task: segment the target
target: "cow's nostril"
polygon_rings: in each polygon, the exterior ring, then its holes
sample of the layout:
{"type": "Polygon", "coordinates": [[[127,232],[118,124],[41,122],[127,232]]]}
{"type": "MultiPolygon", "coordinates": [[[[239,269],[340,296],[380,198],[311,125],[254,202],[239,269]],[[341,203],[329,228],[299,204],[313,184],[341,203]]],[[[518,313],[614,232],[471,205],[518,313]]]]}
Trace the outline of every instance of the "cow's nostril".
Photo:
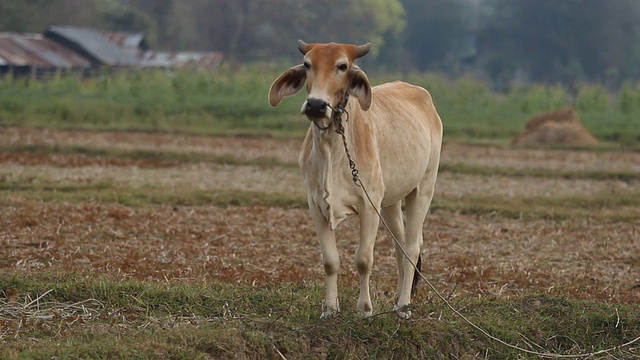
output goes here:
{"type": "Polygon", "coordinates": [[[327,110],[328,105],[325,101],[318,99],[308,99],[306,105],[305,110],[305,114],[309,116],[314,116],[319,117],[324,116],[327,110]]]}

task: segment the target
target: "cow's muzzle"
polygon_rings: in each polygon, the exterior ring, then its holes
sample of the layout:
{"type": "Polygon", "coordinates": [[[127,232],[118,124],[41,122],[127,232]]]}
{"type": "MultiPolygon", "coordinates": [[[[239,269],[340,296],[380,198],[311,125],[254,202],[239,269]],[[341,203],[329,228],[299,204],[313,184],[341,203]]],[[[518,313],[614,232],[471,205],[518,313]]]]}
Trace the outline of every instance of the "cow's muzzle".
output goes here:
{"type": "Polygon", "coordinates": [[[304,114],[309,118],[322,118],[327,117],[327,113],[329,108],[330,108],[329,104],[325,101],[320,99],[308,98],[303,109],[304,114]]]}

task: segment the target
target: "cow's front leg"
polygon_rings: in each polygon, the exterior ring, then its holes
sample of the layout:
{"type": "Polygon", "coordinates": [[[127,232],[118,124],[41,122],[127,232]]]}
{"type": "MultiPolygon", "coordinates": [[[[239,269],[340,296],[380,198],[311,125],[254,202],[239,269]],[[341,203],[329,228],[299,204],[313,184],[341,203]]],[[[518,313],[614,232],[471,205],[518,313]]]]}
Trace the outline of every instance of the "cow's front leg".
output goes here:
{"type": "Polygon", "coordinates": [[[363,317],[370,317],[372,314],[372,304],[370,296],[369,280],[373,264],[373,253],[375,242],[379,221],[377,214],[370,207],[360,213],[360,241],[355,254],[355,264],[359,275],[360,289],[357,307],[363,317]]]}
{"type": "Polygon", "coordinates": [[[326,219],[319,208],[315,204],[311,197],[309,197],[309,205],[310,211],[316,230],[322,253],[324,269],[326,277],[325,279],[326,291],[321,318],[326,318],[340,311],[339,307],[337,283],[340,266],[340,260],[335,237],[335,232],[331,230],[326,219]]]}

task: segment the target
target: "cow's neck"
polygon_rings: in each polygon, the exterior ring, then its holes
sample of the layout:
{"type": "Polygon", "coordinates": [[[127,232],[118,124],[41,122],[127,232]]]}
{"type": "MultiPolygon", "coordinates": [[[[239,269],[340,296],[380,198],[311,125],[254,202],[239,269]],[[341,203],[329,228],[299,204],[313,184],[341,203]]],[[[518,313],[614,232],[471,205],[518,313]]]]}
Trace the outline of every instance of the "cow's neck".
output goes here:
{"type": "MultiPolygon", "coordinates": [[[[352,213],[352,207],[345,203],[341,195],[345,191],[345,187],[352,183],[352,178],[342,136],[336,132],[337,125],[334,120],[328,130],[321,130],[312,124],[312,151],[318,178],[316,180],[320,186],[321,191],[315,199],[332,230],[347,216],[352,213]]],[[[346,116],[342,120],[347,146],[353,157],[356,151],[353,140],[356,135],[353,130],[354,120],[354,114],[350,112],[350,120],[346,122],[346,116]]]]}
{"type": "MultiPolygon", "coordinates": [[[[318,206],[327,220],[329,227],[333,229],[347,216],[353,213],[353,206],[344,195],[349,193],[347,189],[353,185],[351,173],[341,134],[336,133],[337,124],[333,121],[328,130],[322,130],[312,124],[306,142],[310,147],[308,155],[302,166],[307,168],[307,173],[313,176],[306,181],[316,185],[311,186],[315,189],[313,195],[314,201],[318,206]]],[[[362,120],[361,110],[351,104],[346,109],[349,114],[349,120],[343,115],[342,123],[347,144],[351,155],[356,162],[357,151],[354,140],[363,129],[355,128],[362,120]]]]}
{"type": "MultiPolygon", "coordinates": [[[[321,155],[324,160],[324,166],[334,168],[338,171],[347,173],[349,168],[343,138],[336,130],[339,124],[334,120],[330,125],[328,129],[322,130],[314,126],[312,132],[313,140],[313,148],[321,155]]],[[[353,155],[356,150],[353,147],[353,121],[347,121],[345,115],[341,121],[344,130],[344,134],[349,151],[353,155]]],[[[354,109],[351,111],[356,111],[359,109],[354,109]]]]}

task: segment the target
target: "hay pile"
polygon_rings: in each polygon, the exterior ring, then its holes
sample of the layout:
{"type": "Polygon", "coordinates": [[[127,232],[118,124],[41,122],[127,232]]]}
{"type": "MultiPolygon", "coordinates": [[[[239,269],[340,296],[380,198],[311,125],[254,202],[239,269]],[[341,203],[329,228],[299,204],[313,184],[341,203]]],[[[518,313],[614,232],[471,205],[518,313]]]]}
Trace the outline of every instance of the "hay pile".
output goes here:
{"type": "Polygon", "coordinates": [[[513,139],[512,144],[519,145],[565,145],[569,146],[580,145],[589,145],[597,143],[597,139],[584,128],[577,115],[575,109],[571,108],[566,108],[552,112],[544,113],[536,116],[529,120],[523,132],[513,139]]]}

